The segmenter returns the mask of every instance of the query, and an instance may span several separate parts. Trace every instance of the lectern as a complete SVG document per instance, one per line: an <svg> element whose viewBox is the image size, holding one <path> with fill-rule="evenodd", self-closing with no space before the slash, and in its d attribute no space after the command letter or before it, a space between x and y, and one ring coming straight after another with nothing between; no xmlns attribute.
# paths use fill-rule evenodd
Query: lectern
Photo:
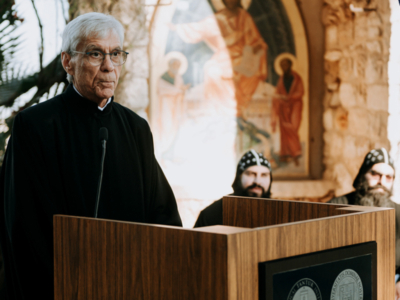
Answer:
<svg viewBox="0 0 400 300"><path fill-rule="evenodd" d="M395 213L393 209L317 203L238 197L223 197L223 226L213 226L194 229L100 219L58 215L54 216L55 300L83 299L186 300L250 300L269 299L274 300L365 299L394 300L395 250Z"/></svg>

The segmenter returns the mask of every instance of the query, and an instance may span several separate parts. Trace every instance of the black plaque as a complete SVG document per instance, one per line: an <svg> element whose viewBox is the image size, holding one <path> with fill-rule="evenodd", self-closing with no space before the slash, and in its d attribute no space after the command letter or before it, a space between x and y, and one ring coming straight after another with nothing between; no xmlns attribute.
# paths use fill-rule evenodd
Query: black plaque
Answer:
<svg viewBox="0 0 400 300"><path fill-rule="evenodd" d="M370 242L361 244L338 248L277 260L259 263L259 288L260 300L372 300L377 300L376 281L377 271L376 242Z"/></svg>

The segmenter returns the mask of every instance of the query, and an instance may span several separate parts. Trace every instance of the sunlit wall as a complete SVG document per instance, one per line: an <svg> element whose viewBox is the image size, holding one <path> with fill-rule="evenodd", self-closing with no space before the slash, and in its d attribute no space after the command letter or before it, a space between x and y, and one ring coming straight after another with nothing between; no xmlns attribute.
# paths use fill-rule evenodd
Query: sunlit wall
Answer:
<svg viewBox="0 0 400 300"><path fill-rule="evenodd" d="M394 187L394 200L400 204L400 128L400 8L398 0L389 0L391 5L391 21L392 25L390 45L390 57L388 70L389 76L389 110L388 131L388 135L391 145L390 155L395 159L396 175Z"/></svg>

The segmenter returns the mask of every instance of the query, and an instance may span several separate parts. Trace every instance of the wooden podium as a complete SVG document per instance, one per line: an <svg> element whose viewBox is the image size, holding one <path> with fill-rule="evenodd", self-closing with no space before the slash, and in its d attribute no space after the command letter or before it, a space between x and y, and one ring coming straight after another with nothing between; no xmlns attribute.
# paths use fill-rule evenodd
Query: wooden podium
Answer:
<svg viewBox="0 0 400 300"><path fill-rule="evenodd" d="M86 299L183 300L259 300L259 263L331 249L376 241L376 293L379 300L394 299L395 251L395 213L393 209L304 202L235 197L223 197L224 226L212 226L195 229L108 220L58 215L54 216L55 300Z"/></svg>

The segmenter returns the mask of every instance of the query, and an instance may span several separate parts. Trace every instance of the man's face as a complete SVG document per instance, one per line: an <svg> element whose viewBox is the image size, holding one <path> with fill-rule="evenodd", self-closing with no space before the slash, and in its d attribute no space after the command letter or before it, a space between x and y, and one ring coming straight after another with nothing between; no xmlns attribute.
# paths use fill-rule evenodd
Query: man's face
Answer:
<svg viewBox="0 0 400 300"><path fill-rule="evenodd" d="M106 55L104 60L100 66L94 66L88 62L85 54L78 54L72 58L68 53L63 52L62 60L65 71L74 77L74 86L84 97L99 104L105 100L113 96L118 83L119 76L122 66L114 66L109 55ZM114 50L120 50L121 48L120 40L118 36L114 31L111 31L107 38L102 39L90 37L78 44L77 51L86 52L97 50L99 50L105 53L110 53Z"/></svg>
<svg viewBox="0 0 400 300"><path fill-rule="evenodd" d="M178 60L174 60L170 65L170 72L175 75L177 75L179 71L181 64L182 63Z"/></svg>
<svg viewBox="0 0 400 300"><path fill-rule="evenodd" d="M394 178L394 169L389 165L385 163L377 163L366 173L365 177L368 183L369 191L379 193L391 192L392 190Z"/></svg>
<svg viewBox="0 0 400 300"><path fill-rule="evenodd" d="M234 10L239 7L239 6L241 2L240 0L223 0L223 2L225 6L228 10Z"/></svg>
<svg viewBox="0 0 400 300"><path fill-rule="evenodd" d="M242 173L241 177L241 181L242 187L246 192L248 196L255 197L261 197L269 188L271 181L270 171L267 167L255 165L248 168Z"/></svg>
<svg viewBox="0 0 400 300"><path fill-rule="evenodd" d="M291 69L292 64L290 60L286 59L283 59L280 63L281 68L284 74L285 73L286 73L290 71Z"/></svg>

